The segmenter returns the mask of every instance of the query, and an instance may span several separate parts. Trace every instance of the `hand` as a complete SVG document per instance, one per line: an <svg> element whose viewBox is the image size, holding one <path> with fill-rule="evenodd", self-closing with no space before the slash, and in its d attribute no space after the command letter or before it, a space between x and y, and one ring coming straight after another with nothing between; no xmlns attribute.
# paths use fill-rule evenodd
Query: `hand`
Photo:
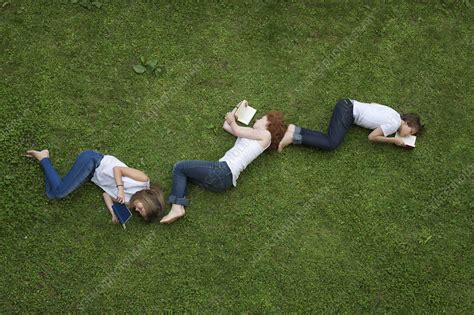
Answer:
<svg viewBox="0 0 474 315"><path fill-rule="evenodd" d="M404 139L398 138L394 138L395 144L396 145L402 147L406 146L405 145L405 144L403 140Z"/></svg>
<svg viewBox="0 0 474 315"><path fill-rule="evenodd" d="M235 122L235 116L234 112L228 112L227 114L226 112L225 118L226 122L230 125L234 122Z"/></svg>
<svg viewBox="0 0 474 315"><path fill-rule="evenodd" d="M116 199L118 202L123 204L125 201L125 195L123 186L119 186L118 190L118 194Z"/></svg>
<svg viewBox="0 0 474 315"><path fill-rule="evenodd" d="M119 224L118 218L114 215L112 217L112 223L115 224Z"/></svg>

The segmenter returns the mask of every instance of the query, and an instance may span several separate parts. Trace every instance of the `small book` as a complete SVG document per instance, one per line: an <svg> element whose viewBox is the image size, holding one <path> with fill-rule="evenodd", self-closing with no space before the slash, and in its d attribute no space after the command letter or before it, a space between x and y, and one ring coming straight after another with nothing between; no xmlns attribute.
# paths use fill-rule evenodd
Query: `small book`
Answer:
<svg viewBox="0 0 474 315"><path fill-rule="evenodd" d="M246 125L248 125L254 116L257 110L249 105L247 101L243 100L236 106L237 108L235 115L236 116L238 121Z"/></svg>
<svg viewBox="0 0 474 315"><path fill-rule="evenodd" d="M401 138L405 144L406 146L414 148L415 146L416 139L417 137L413 135L405 136L406 137L401 137L398 132L395 134L395 138Z"/></svg>
<svg viewBox="0 0 474 315"><path fill-rule="evenodd" d="M132 213L131 212L125 204L118 203L114 203L112 206L112 208L115 214L118 219L120 224L122 224L122 225L124 229L126 228L125 223L132 217Z"/></svg>

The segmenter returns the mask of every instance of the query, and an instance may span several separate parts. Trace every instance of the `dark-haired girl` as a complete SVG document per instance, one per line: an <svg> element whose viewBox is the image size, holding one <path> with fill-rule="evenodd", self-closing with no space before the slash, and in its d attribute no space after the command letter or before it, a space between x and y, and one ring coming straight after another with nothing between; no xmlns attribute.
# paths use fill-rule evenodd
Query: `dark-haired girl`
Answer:
<svg viewBox="0 0 474 315"><path fill-rule="evenodd" d="M185 215L185 207L189 202L187 198L187 186L189 181L212 191L218 192L222 192L232 187L237 185L237 180L242 171L255 159L267 149L276 149L285 132L286 128L283 121L283 114L279 112L270 112L256 121L252 127L243 127L236 124L235 110L227 113L225 119L223 127L226 131L238 138L234 145L218 162L193 160L184 161L180 161L175 164L173 170L173 184L171 193L168 199L169 203L172 204L169 214L163 218L160 222L166 224L171 223Z"/></svg>
<svg viewBox="0 0 474 315"><path fill-rule="evenodd" d="M403 137L410 135L416 135L421 131L422 127L419 117L415 114L400 114L393 109L387 106L375 103L363 103L355 100L343 99L336 103L329 125L327 134L317 131L303 128L290 124L285 134L278 147L280 153L284 148L290 144L301 144L307 146L319 148L328 151L336 149L342 142L346 134L353 123L359 126L372 130L367 139L371 141L390 143L400 146L406 146L402 139L388 136L397 132Z"/></svg>

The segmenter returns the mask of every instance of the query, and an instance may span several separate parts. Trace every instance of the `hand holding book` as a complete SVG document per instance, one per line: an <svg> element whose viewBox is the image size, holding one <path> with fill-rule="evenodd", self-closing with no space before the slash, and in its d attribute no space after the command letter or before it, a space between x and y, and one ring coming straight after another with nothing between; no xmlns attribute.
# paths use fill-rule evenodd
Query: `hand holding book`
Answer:
<svg viewBox="0 0 474 315"><path fill-rule="evenodd" d="M404 137L400 136L398 132L395 135L395 139L397 139L401 141L402 145L400 143L400 146L402 146L410 148L415 148L416 139L417 137L413 135L409 135ZM397 145L399 145L398 142Z"/></svg>
<svg viewBox="0 0 474 315"><path fill-rule="evenodd" d="M233 111L226 113L225 117L225 121L230 125L235 122L236 119L235 114L235 108Z"/></svg>
<svg viewBox="0 0 474 315"><path fill-rule="evenodd" d="M119 203L113 203L112 207L115 217L111 218L115 224L115 220L116 220L122 225L124 229L126 228L125 223L132 217L132 213L131 212L125 204Z"/></svg>
<svg viewBox="0 0 474 315"><path fill-rule="evenodd" d="M242 100L236 107L235 112L235 116L239 122L244 123L242 124L248 125L254 116L256 112L256 109L252 108L248 103L246 100Z"/></svg>

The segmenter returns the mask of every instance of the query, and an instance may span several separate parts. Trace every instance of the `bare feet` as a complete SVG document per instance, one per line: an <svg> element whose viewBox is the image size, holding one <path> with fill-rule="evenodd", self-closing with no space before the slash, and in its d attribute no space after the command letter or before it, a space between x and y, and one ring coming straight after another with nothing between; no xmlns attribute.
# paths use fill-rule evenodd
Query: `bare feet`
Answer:
<svg viewBox="0 0 474 315"><path fill-rule="evenodd" d="M28 150L26 154L27 157L33 157L40 161L45 158L49 158L49 150L45 149L41 151L32 150Z"/></svg>
<svg viewBox="0 0 474 315"><path fill-rule="evenodd" d="M292 143L294 133L295 129L295 125L291 124L289 124L284 136L280 142L278 146L278 152L282 152L283 149L287 146Z"/></svg>
<svg viewBox="0 0 474 315"><path fill-rule="evenodd" d="M185 211L184 206L175 204L173 204L169 213L164 217L160 220L160 223L165 224L170 224L177 220L185 215Z"/></svg>

